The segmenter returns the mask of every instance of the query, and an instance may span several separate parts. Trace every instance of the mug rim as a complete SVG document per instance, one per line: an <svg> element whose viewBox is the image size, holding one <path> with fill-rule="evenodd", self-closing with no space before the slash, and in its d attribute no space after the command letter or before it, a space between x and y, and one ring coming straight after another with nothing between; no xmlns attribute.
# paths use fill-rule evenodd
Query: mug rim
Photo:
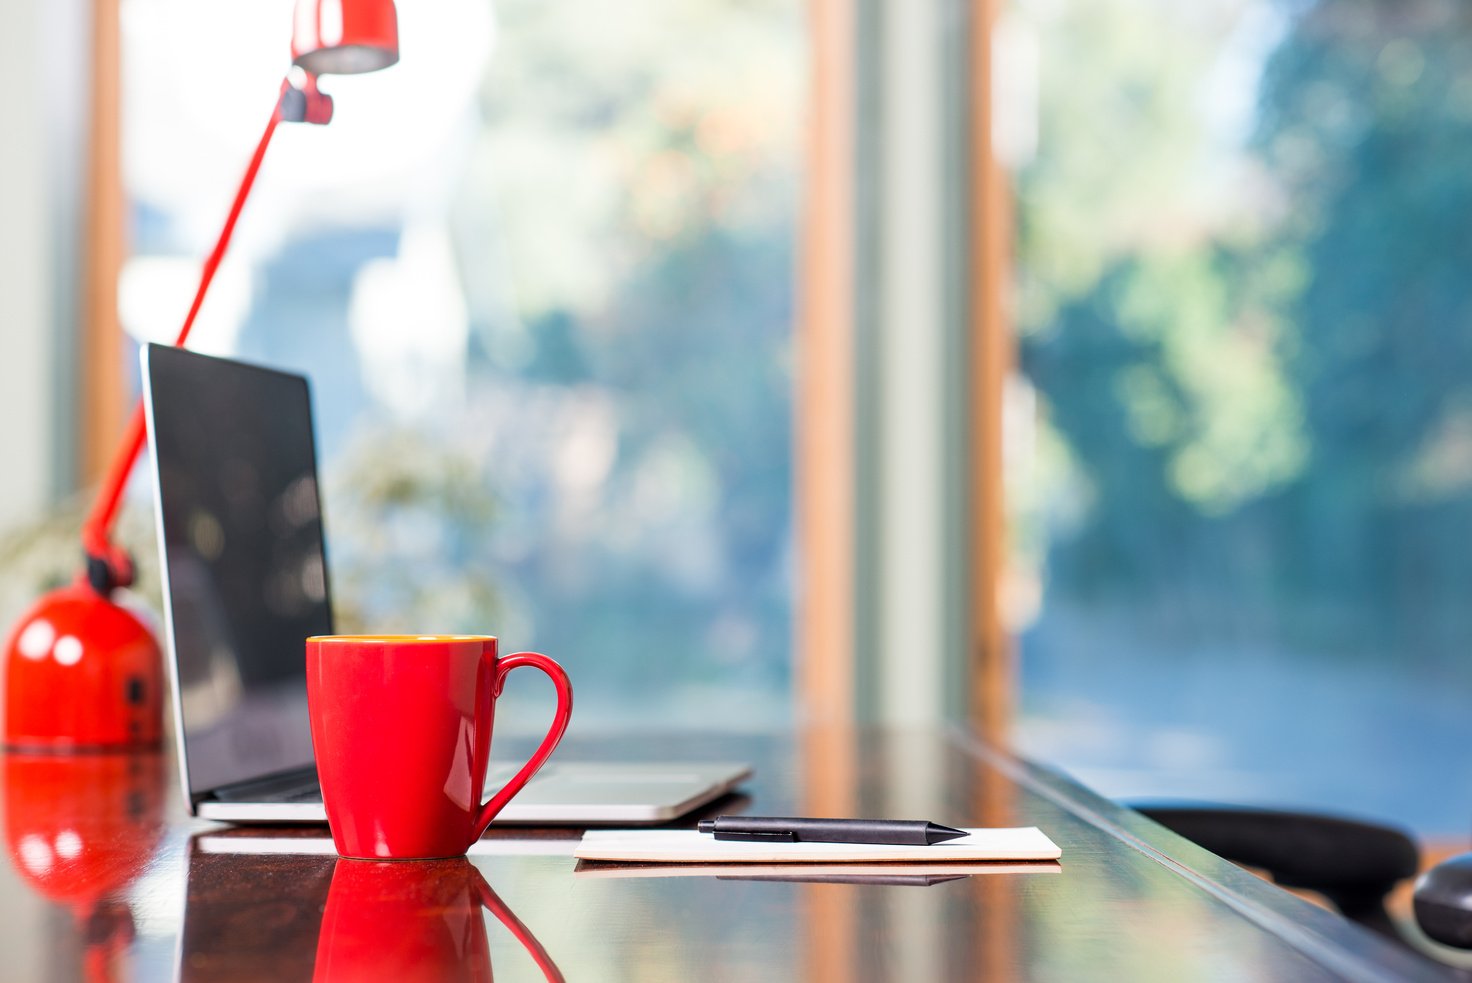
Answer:
<svg viewBox="0 0 1472 983"><path fill-rule="evenodd" d="M368 634L348 635L335 634L308 636L305 642L328 643L345 643L380 642L396 644L442 644L448 642L493 642L497 640L496 636L473 634Z"/></svg>

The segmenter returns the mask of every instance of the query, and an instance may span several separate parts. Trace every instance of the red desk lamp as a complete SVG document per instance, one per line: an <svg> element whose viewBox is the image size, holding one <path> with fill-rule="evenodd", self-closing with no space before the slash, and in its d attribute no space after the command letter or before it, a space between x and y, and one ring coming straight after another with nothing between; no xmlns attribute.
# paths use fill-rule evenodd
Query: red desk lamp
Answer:
<svg viewBox="0 0 1472 983"><path fill-rule="evenodd" d="M72 584L43 596L14 626L5 647L5 740L6 746L56 750L156 745L160 739L162 714L162 661L158 643L140 618L114 599L114 591L132 584L135 568L127 552L109 540L129 472L143 447L145 422L141 402L134 410L122 442L81 532L87 567ZM397 15L392 0L298 0L292 43L293 68L284 81L264 132L250 160L214 248L205 261L196 293L174 344L185 344L279 122L329 123L334 108L331 97L317 88L317 75L369 73L398 61Z"/></svg>

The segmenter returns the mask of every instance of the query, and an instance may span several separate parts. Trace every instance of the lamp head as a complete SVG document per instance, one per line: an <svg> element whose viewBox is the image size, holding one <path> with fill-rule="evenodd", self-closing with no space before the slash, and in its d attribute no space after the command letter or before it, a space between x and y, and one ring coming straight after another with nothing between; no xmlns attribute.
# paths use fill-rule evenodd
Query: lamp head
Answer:
<svg viewBox="0 0 1472 983"><path fill-rule="evenodd" d="M293 63L312 75L366 73L389 67L399 60L397 17L393 0L298 0L295 15L292 49Z"/></svg>

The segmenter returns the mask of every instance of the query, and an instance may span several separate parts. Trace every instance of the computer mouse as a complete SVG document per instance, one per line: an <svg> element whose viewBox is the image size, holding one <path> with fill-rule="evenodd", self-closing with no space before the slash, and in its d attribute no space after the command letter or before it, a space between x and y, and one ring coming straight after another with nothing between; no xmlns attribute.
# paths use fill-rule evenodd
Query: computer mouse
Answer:
<svg viewBox="0 0 1472 983"><path fill-rule="evenodd" d="M1414 887L1414 911L1417 922L1426 935L1437 942L1464 949L1472 949L1472 852L1448 859L1420 876Z"/></svg>

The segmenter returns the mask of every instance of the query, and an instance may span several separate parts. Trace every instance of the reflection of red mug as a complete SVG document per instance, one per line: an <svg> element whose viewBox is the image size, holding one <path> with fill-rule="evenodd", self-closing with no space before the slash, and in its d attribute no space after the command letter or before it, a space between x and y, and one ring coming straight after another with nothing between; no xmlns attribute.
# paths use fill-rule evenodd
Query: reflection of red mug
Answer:
<svg viewBox="0 0 1472 983"><path fill-rule="evenodd" d="M526 949L548 981L563 981L562 975L530 930L507 908L470 861L461 858L431 863L405 864L342 860L336 864L323 916L314 969L314 982L381 980L405 981L492 980L490 949L480 907L483 903Z"/></svg>
<svg viewBox="0 0 1472 983"><path fill-rule="evenodd" d="M422 859L461 856L483 833L491 820L543 765L567 728L572 706L571 685L560 665L543 655L524 651L498 659L496 638L487 636L318 636L306 640L307 686L314 750L328 821L339 855L358 858ZM539 748L503 789L481 804L493 728L495 701L510 670L524 666L536 667L551 676L559 697L555 718Z"/></svg>

